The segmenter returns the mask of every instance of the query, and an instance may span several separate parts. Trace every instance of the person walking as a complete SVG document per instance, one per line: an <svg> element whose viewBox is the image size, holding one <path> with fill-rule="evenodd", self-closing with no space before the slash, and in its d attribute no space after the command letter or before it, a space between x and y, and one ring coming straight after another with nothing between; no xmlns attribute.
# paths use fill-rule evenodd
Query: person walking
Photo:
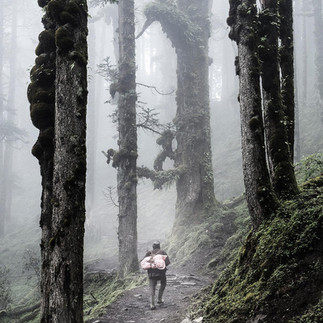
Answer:
<svg viewBox="0 0 323 323"><path fill-rule="evenodd" d="M149 268L147 271L149 280L150 294L150 309L152 310L156 309L155 302L155 297L156 287L159 280L160 282L160 287L158 293L157 304L163 304L163 294L167 283L166 276L167 267L170 263L169 257L165 251L160 248L160 241L155 241L152 246L153 250L147 252L144 258L158 255L162 255L166 256L165 261L165 268L163 269L153 268Z"/></svg>

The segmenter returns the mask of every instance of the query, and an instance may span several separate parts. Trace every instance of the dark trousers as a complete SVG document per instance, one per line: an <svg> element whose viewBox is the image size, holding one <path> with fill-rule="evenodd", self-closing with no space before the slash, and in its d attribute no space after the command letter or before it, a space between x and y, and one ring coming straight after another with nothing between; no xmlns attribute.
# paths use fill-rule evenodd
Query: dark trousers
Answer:
<svg viewBox="0 0 323 323"><path fill-rule="evenodd" d="M160 286L158 294L158 302L162 302L162 298L166 285L166 275L162 275L164 276L149 278L149 282L151 297L151 306L155 306L155 294L156 290L157 282L160 281Z"/></svg>

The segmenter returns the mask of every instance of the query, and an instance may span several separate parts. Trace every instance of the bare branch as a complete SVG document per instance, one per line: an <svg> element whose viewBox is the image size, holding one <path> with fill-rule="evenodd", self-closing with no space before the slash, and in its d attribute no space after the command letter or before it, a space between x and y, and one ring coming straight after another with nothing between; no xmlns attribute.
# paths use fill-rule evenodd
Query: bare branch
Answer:
<svg viewBox="0 0 323 323"><path fill-rule="evenodd" d="M143 26L141 32L136 36L136 40L137 39L143 35L143 34L148 28L155 20L156 19L147 19Z"/></svg>
<svg viewBox="0 0 323 323"><path fill-rule="evenodd" d="M155 86L152 86L141 83L135 83L138 85L153 89L159 94L162 95L170 95L174 93L176 91L174 90L173 90L167 93L163 93L158 90Z"/></svg>
<svg viewBox="0 0 323 323"><path fill-rule="evenodd" d="M116 189L113 187L109 186L107 189L107 191L103 191L104 198L105 197L108 201L110 206L111 205L115 207L119 207L118 203L117 202L116 203L113 195L113 191Z"/></svg>

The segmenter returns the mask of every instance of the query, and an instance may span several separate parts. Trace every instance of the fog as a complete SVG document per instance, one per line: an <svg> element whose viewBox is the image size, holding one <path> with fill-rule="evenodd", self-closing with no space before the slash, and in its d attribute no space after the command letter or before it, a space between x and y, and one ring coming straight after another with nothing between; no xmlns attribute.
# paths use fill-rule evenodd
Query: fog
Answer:
<svg viewBox="0 0 323 323"><path fill-rule="evenodd" d="M44 29L41 23L42 11L34 0L1 0L0 11L1 52L0 105L0 133L1 211L5 218L4 237L14 237L32 232L40 236L39 224L41 189L41 180L38 162L30 153L39 131L32 125L29 114L29 105L26 95L30 70L34 63L38 34ZM115 253L117 249L117 221L116 170L106 163L106 159L102 151L117 147L117 128L111 117L116 107L115 100L111 100L108 80L97 72L108 56L112 65L116 65L116 25L117 13L115 5L90 7L89 28L89 54L88 77L89 84L88 115L88 171L87 186L86 257L95 257L107 253ZM210 68L210 91L213 164L215 182L215 194L217 199L222 202L241 195L243 191L240 145L240 132L238 96L238 81L235 75L234 60L236 53L235 44L229 40L226 20L228 13L228 1L214 1L209 55L213 62ZM297 145L299 157L322 150L322 102L316 83L318 73L317 66L313 16L301 14L312 10L311 6L303 1L303 5L297 4L295 8L295 46L297 98L299 112ZM176 66L175 52L158 23L154 23L137 41L137 87L139 106L155 110L162 124L170 123L175 116ZM174 186L156 191L148 180L140 180L138 188L138 243L145 243L156 238L164 240L171 230L175 212L176 191ZM156 141L157 135L139 128L138 137L139 154L138 165L151 167L159 150ZM138 34L144 22L143 6L151 1L137 1L136 18ZM30 239L35 242L35 235Z"/></svg>

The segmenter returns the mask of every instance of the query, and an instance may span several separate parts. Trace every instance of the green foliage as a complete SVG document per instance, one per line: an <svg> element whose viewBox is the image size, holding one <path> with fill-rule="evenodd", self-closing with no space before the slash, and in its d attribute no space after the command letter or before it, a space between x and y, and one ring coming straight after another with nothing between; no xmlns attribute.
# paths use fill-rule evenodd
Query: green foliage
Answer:
<svg viewBox="0 0 323 323"><path fill-rule="evenodd" d="M151 179L154 185L154 189L162 189L164 186L169 187L173 184L179 179L180 175L184 173L186 170L184 166L180 167L178 167L174 169L159 171L153 171L146 167L138 167L137 170L139 179L140 178L147 178Z"/></svg>
<svg viewBox="0 0 323 323"><path fill-rule="evenodd" d="M175 47L182 47L183 44L190 45L198 45L201 41L201 28L197 25L192 22L186 13L183 12L178 9L174 2L166 1L165 3L153 2L147 5L144 11L147 20L151 22L156 21L160 22L163 30L167 35L170 39Z"/></svg>

